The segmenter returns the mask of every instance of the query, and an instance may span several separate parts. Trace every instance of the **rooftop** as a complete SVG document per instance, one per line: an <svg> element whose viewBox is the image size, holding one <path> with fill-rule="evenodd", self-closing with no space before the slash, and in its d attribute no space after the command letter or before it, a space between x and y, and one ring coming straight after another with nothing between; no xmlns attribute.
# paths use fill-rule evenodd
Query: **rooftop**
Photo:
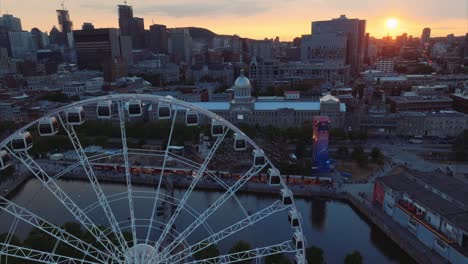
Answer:
<svg viewBox="0 0 468 264"><path fill-rule="evenodd" d="M468 188L467 184L454 178L448 176L438 175L433 173L429 174L425 174L406 171L402 171L392 175L380 178L379 181L388 187L398 192L406 194L417 203L438 214L463 230L468 230L468 210L465 209L468 204ZM457 202L452 202L435 193L432 188L455 200Z"/></svg>

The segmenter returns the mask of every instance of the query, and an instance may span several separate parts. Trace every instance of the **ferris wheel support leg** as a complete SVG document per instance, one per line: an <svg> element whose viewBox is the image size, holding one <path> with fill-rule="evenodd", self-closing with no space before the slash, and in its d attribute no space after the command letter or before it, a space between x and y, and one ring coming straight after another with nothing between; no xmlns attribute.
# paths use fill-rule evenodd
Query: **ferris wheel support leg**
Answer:
<svg viewBox="0 0 468 264"><path fill-rule="evenodd" d="M120 259L116 256L125 254L117 247L112 242L91 220L81 208L64 192L56 182L52 180L48 174L31 158L27 152L14 153L9 147L5 147L11 156L16 158L18 160L42 183L45 188L49 190L60 203L74 216L76 220L84 226L96 240L98 242L112 254L113 259Z"/></svg>
<svg viewBox="0 0 468 264"><path fill-rule="evenodd" d="M123 252L127 252L128 248L127 242L123 235L118 223L104 193L94 172L93 168L88 159L82 147L78 136L75 131L73 126L65 123L60 115L57 115L63 127L67 133L72 144L75 150L81 164L99 201L101 206L112 229L116 236L121 248Z"/></svg>
<svg viewBox="0 0 468 264"><path fill-rule="evenodd" d="M10 245L2 243L0 244L3 250L1 254L6 256L13 257L35 262L48 264L55 263L61 263L78 264L82 263L85 264L95 264L95 262L73 258L68 256L64 256L52 253L35 250L14 245Z"/></svg>
<svg viewBox="0 0 468 264"><path fill-rule="evenodd" d="M204 161L193 180L192 180L191 184L187 190L184 194L183 198L180 200L176 210L167 224L164 230L158 240L155 246L156 250L160 247L168 233L170 229L173 225L175 223L176 219L184 207L188 199L199 180L201 179L209 163L219 147L230 130L228 128L221 137L217 137L216 141L210 150L210 151Z"/></svg>
<svg viewBox="0 0 468 264"><path fill-rule="evenodd" d="M178 112L178 109L176 109L173 117L170 130L167 144L166 149L164 155L163 165L161 171L158 183L156 190L153 206L148 230L146 238L146 244L149 244L150 237L153 226L153 221L156 215L157 205L159 197L159 195L166 166L168 155L169 157L171 143Z"/></svg>
<svg viewBox="0 0 468 264"><path fill-rule="evenodd" d="M40 217L26 209L0 196L0 210L1 210L15 217L15 220L21 220L40 230L45 233L54 238L59 242L63 242L69 246L74 248L79 251L85 255L93 258L101 263L106 263L104 262L112 257L107 254L67 232L61 228L56 226L48 221Z"/></svg>
<svg viewBox="0 0 468 264"><path fill-rule="evenodd" d="M118 105L119 118L120 122L121 133L122 143L122 153L124 158L125 168L126 182L127 186L128 198L129 205L132 235L133 241L133 245L137 245L138 243L136 232L136 228L134 208L133 197L133 193L131 179L130 166L128 154L128 150L126 130L125 123L125 117L123 107L124 102L120 101Z"/></svg>
<svg viewBox="0 0 468 264"><path fill-rule="evenodd" d="M191 233L195 230L204 222L216 211L230 198L254 175L258 174L266 165L259 167L253 166L233 185L221 196L206 210L183 231L173 242L160 253L161 258L167 257L172 248L174 248L187 238Z"/></svg>
<svg viewBox="0 0 468 264"><path fill-rule="evenodd" d="M208 247L213 244L216 244L226 238L274 214L286 210L292 206L283 206L280 200L256 213L220 231L215 234L196 243L178 253L170 258L163 260L164 262L171 263L178 263L185 258L182 256L192 255L192 256L198 252Z"/></svg>
<svg viewBox="0 0 468 264"><path fill-rule="evenodd" d="M280 244L259 248L254 249L246 251L238 252L230 254L223 255L213 258L196 261L189 262L186 264L217 264L224 263L222 264L233 263L237 263L243 261L263 258L267 256L275 255L281 253L295 253L299 251L294 248L294 246L291 241L287 241Z"/></svg>

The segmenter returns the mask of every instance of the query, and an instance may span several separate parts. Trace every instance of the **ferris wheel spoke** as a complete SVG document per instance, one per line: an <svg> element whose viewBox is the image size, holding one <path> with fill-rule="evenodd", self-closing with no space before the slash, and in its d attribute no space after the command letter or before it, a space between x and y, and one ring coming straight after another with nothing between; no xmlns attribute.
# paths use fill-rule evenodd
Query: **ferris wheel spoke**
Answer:
<svg viewBox="0 0 468 264"><path fill-rule="evenodd" d="M223 188L226 190L230 189L229 188L229 185L224 182L223 180L218 177L213 173L211 172L206 173L213 179ZM236 195L233 196L233 197L239 206L239 207L242 211L245 216L248 217L249 214L248 213L244 206L240 201Z"/></svg>
<svg viewBox="0 0 468 264"><path fill-rule="evenodd" d="M133 240L133 244L137 246L137 239L136 228L134 208L133 198L133 194L131 180L130 166L129 162L128 153L128 149L126 132L125 121L125 117L123 107L124 102L120 101L118 105L119 118L120 122L121 133L122 143L122 152L124 159L125 167L126 183L127 187L128 199L130 213L131 227Z"/></svg>
<svg viewBox="0 0 468 264"><path fill-rule="evenodd" d="M204 222L228 200L249 180L253 176L259 173L266 165L260 167L256 166L252 166L245 174L220 197L205 211L195 220L168 246L167 246L159 256L166 257L169 252L183 241Z"/></svg>
<svg viewBox="0 0 468 264"><path fill-rule="evenodd" d="M92 262L87 260L81 259L77 259L69 256L65 256L53 253L40 251L19 246L6 244L4 243L0 243L0 247L2 248L0 255L3 255L11 257L19 258L25 260L48 264L55 263L84 264L96 264L96 262Z"/></svg>
<svg viewBox="0 0 468 264"><path fill-rule="evenodd" d="M246 228L251 226L260 221L274 214L286 210L292 206L283 206L280 201L276 201L276 202L269 206L248 217L243 219L236 223L214 234L209 237L204 239L174 255L164 261L171 263L178 263L189 255L193 256L193 255L202 250L208 247L213 244L216 244L226 238Z"/></svg>
<svg viewBox="0 0 468 264"><path fill-rule="evenodd" d="M164 155L163 163L155 195L150 221L149 223L150 225L147 232L146 240L146 244L148 244L150 239L151 232L153 227L152 225L154 219L156 215L157 207L159 196L160 191L165 170L168 157L169 156L172 139L173 134L176 121L178 112L178 108L176 108L172 121L168 139L166 149Z"/></svg>
<svg viewBox="0 0 468 264"><path fill-rule="evenodd" d="M63 229L57 226L42 218L22 207L0 196L0 210L1 210L15 217L16 222L17 221L21 220L42 231L50 236L55 238L58 242L62 242L72 247L81 252L85 255L93 258L100 262L106 261L112 257L110 255L105 253L100 250L69 233ZM10 241L6 241L7 245Z"/></svg>
<svg viewBox="0 0 468 264"><path fill-rule="evenodd" d="M113 243L108 236L107 236L102 232L79 206L65 193L55 181L51 180L50 176L31 158L27 152L22 152L14 153L9 147L5 147L9 154L18 160L41 182L43 186L51 192L54 196L71 214L80 223L85 227L96 240L98 242L105 248L111 252L114 259L118 259L118 254L124 255L124 252Z"/></svg>
<svg viewBox="0 0 468 264"><path fill-rule="evenodd" d="M72 144L75 150L81 164L98 199L106 217L111 227L115 234L120 246L125 253L128 249L127 242L123 235L122 230L121 230L110 205L107 200L107 198L100 185L92 166L87 157L81 145L79 138L74 129L73 125L67 124L63 122L62 118L59 113L58 117L63 127L67 133Z"/></svg>
<svg viewBox="0 0 468 264"><path fill-rule="evenodd" d="M107 153L98 154L88 158L89 161L92 162L102 160L123 154L121 150L112 150L114 151L110 151ZM51 177L52 180L56 180L68 173L79 167L82 163L79 161L73 164L72 164Z"/></svg>
<svg viewBox="0 0 468 264"><path fill-rule="evenodd" d="M282 253L295 253L299 252L294 246L291 241L288 241L275 245L239 252L223 255L217 257L201 260L189 262L185 264L204 264L235 263L247 260L258 259L263 258L267 256L274 255Z"/></svg>
<svg viewBox="0 0 468 264"><path fill-rule="evenodd" d="M230 129L226 129L223 135L217 138L215 142L197 173L193 179L189 187L180 201L175 211L171 217L164 230L158 240L155 246L158 249L163 242L168 233L170 228L172 227L176 220L178 216L184 207L188 199L196 185L203 175L206 170L209 163L214 155L228 133Z"/></svg>

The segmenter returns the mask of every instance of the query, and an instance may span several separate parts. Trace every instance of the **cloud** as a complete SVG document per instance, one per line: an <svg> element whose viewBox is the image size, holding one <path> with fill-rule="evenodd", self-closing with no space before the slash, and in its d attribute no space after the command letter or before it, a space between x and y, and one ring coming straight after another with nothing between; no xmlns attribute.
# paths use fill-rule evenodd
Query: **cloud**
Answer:
<svg viewBox="0 0 468 264"><path fill-rule="evenodd" d="M185 17L224 16L238 16L243 17L256 15L270 10L271 2L264 0L251 1L241 0L221 0L215 1L205 0L203 1L188 1L180 2L174 1L169 4L154 4L144 3L134 6L135 15L159 15L180 18ZM87 2L89 3L82 3L80 7L95 10L107 10L110 12L115 12L116 6L111 4L103 3Z"/></svg>

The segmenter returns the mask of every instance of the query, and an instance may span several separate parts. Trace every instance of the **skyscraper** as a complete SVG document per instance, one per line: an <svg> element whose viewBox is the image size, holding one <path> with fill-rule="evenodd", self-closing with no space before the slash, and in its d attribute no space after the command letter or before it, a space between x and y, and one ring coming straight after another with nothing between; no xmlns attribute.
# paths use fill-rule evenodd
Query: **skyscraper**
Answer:
<svg viewBox="0 0 468 264"><path fill-rule="evenodd" d="M118 5L119 25L120 31L123 36L131 36L132 40L133 48L138 49L145 48L145 38L144 19L142 18L134 17L133 10L132 6L126 5Z"/></svg>
<svg viewBox="0 0 468 264"><path fill-rule="evenodd" d="M423 45L430 42L431 30L430 28L424 28L422 33L421 40L421 44Z"/></svg>
<svg viewBox="0 0 468 264"><path fill-rule="evenodd" d="M191 58L192 46L192 39L188 28L176 28L169 31L169 52L173 57L176 62L182 61L189 62Z"/></svg>
<svg viewBox="0 0 468 264"><path fill-rule="evenodd" d="M59 26L62 33L68 33L72 32L73 28L73 24L71 20L70 21L69 11L67 10L62 10L56 10L58 19Z"/></svg>
<svg viewBox="0 0 468 264"><path fill-rule="evenodd" d="M83 30L74 31L78 65L80 69L85 69L102 70L104 63L115 58L121 57L121 53L118 29L106 28L105 29Z"/></svg>
<svg viewBox="0 0 468 264"><path fill-rule="evenodd" d="M131 35L130 32L131 32L130 28L131 22L133 19L133 10L132 6L124 5L118 5L119 23L119 27L122 35L127 36Z"/></svg>
<svg viewBox="0 0 468 264"><path fill-rule="evenodd" d="M22 31L22 27L20 18L17 18L12 15L8 14L4 14L1 18L0 16L0 25L6 28L7 30L12 31Z"/></svg>
<svg viewBox="0 0 468 264"><path fill-rule="evenodd" d="M342 15L338 18L327 21L318 21L312 22L312 34L317 35L333 33L339 33L344 34L347 38L347 50L346 63L350 65L352 74L356 76L361 72L363 62L365 53L365 42L366 24L366 20L354 19L349 19L344 15Z"/></svg>
<svg viewBox="0 0 468 264"><path fill-rule="evenodd" d="M157 24L150 26L150 47L149 47L154 53L159 54L167 54L168 52L168 34L167 29L165 25L160 25Z"/></svg>

